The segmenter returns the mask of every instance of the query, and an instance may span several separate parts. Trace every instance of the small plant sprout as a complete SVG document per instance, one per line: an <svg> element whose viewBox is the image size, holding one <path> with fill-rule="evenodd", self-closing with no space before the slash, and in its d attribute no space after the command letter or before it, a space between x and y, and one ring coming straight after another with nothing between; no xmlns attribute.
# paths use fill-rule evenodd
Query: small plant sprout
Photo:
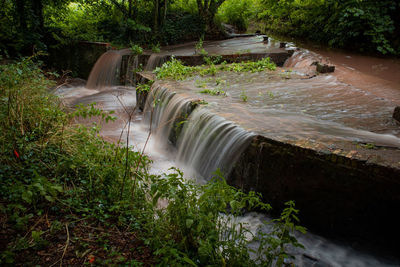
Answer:
<svg viewBox="0 0 400 267"><path fill-rule="evenodd" d="M200 93L206 94L214 96L221 95L226 96L226 92L220 89L210 89L206 88L206 89L200 91Z"/></svg>
<svg viewBox="0 0 400 267"><path fill-rule="evenodd" d="M198 54L203 48L203 42L204 36L200 37L199 41L196 43L195 48L195 53Z"/></svg>
<svg viewBox="0 0 400 267"><path fill-rule="evenodd" d="M245 90L242 90L240 96L240 97L243 102L247 102L248 101L248 97Z"/></svg>

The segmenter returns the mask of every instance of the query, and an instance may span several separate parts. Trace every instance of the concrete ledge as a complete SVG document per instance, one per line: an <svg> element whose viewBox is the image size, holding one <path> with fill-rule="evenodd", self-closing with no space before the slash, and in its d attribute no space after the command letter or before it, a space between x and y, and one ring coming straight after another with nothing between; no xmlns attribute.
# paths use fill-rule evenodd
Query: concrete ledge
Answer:
<svg viewBox="0 0 400 267"><path fill-rule="evenodd" d="M400 204L400 169L356 158L349 155L338 154L334 152L302 147L297 145L285 143L258 135L253 139L251 143L241 155L227 179L228 183L245 191L254 191L262 193L264 200L273 206L276 215L281 211L286 201L294 200L299 211L301 223L313 231L328 236L342 238L370 243L394 250L400 237L399 220L396 215ZM149 73L137 73L143 82L154 79L154 75ZM138 94L139 103L144 103L146 96Z"/></svg>
<svg viewBox="0 0 400 267"><path fill-rule="evenodd" d="M400 235L399 222L394 215L400 206L400 170L393 168L372 163L331 153L322 153L318 151L280 142L261 136L257 136L243 153L227 179L228 183L245 191L253 190L262 193L264 200L272 205L277 213L286 201L295 200L296 206L300 211L300 222L315 231L325 234L378 242L385 246L394 247Z"/></svg>

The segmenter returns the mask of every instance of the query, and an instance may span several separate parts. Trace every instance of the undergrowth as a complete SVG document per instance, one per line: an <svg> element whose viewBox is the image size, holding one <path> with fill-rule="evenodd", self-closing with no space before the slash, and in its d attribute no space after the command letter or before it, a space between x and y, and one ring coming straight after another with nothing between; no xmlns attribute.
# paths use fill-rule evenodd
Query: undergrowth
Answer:
<svg viewBox="0 0 400 267"><path fill-rule="evenodd" d="M294 204L290 202L275 225L272 233L258 236L260 247L251 258L248 247L249 230L235 218L246 210L270 210L270 205L262 203L260 195L253 192L245 193L228 185L218 172L208 184L200 185L183 180L183 175L177 168L170 174L152 175L148 172L151 162L145 155L130 150L128 146L105 142L99 135L99 124L83 125L76 123L79 117L93 117L101 121L113 120L112 114L96 109L94 105L68 110L61 104L58 98L48 93L48 89L52 84L31 57L15 63L0 66L0 206L2 239L0 243L0 262L2 266L23 264L36 265L80 265L84 264L136 266L140 265L243 266L260 265L264 266L283 265L283 259L291 257L285 252L288 245L300 246L292 234L294 230L304 230L296 226L297 220Z"/></svg>

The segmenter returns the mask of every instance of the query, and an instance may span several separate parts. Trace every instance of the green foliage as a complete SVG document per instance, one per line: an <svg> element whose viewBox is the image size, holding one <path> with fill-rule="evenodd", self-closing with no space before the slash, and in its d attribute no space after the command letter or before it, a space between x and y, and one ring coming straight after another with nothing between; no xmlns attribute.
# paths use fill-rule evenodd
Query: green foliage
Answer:
<svg viewBox="0 0 400 267"><path fill-rule="evenodd" d="M304 248L304 246L298 242L294 235L293 235L295 231L305 234L307 230L303 227L295 224L300 221L297 216L299 211L295 208L295 204L293 201L289 201L284 204L287 206L283 211L279 219L273 219L273 228L272 232L267 234L261 233L258 238L260 245L257 252L258 258L266 257L265 261L269 263L269 267L273 263L277 266L284 266L284 260L294 258L290 255L286 252L287 247L290 246Z"/></svg>
<svg viewBox="0 0 400 267"><path fill-rule="evenodd" d="M282 34L310 39L321 42L325 42L332 46L379 52L383 54L395 54L400 52L400 41L398 33L400 29L395 25L399 25L399 19L397 15L400 11L400 3L390 0L381 1L363 0L347 0L339 2L330 0L308 1L287 1L263 0L263 8L259 14L259 18L265 22L266 30Z"/></svg>
<svg viewBox="0 0 400 267"><path fill-rule="evenodd" d="M204 24L201 18L197 14L193 14L193 9L190 10L180 11L174 11L167 15L166 20L160 31L160 36L157 41L159 41L165 44L173 44L186 41L192 41L198 39L204 32ZM180 3L182 1L177 1L173 3L175 5ZM186 8L188 3L184 3Z"/></svg>
<svg viewBox="0 0 400 267"><path fill-rule="evenodd" d="M203 56L203 60L205 61L206 65L213 65L222 63L222 56L220 55L213 55L215 56L211 55L209 56L205 55L207 56Z"/></svg>
<svg viewBox="0 0 400 267"><path fill-rule="evenodd" d="M154 71L158 79L169 78L171 78L177 80L181 80L185 79L190 76L198 70L199 68L195 67L191 67L183 65L182 61L175 59L177 58L172 57L170 61L165 62L161 67L157 67Z"/></svg>
<svg viewBox="0 0 400 267"><path fill-rule="evenodd" d="M153 44L151 48L152 52L156 53L160 53L161 49L161 47L159 43L155 44Z"/></svg>
<svg viewBox="0 0 400 267"><path fill-rule="evenodd" d="M151 87L154 82L154 81L151 80L146 83L140 84L139 83L136 87L136 91L140 93L146 93L150 91Z"/></svg>
<svg viewBox="0 0 400 267"><path fill-rule="evenodd" d="M228 0L223 3L218 11L218 14L221 20L226 23L234 26L240 31L246 31L249 23L249 19L253 17L253 15L256 11L254 7L257 1L249 0Z"/></svg>
<svg viewBox="0 0 400 267"><path fill-rule="evenodd" d="M226 92L222 90L217 88L215 89L211 89L205 88L207 89L204 89L198 92L200 92L200 93L212 95L212 96L221 95L225 96L226 94Z"/></svg>
<svg viewBox="0 0 400 267"><path fill-rule="evenodd" d="M203 41L204 37L203 35L195 45L195 47L196 53L202 49L203 49Z"/></svg>
<svg viewBox="0 0 400 267"><path fill-rule="evenodd" d="M260 72L266 70L275 70L276 68L275 63L271 62L270 58L264 58L258 61L254 62L250 61L237 63L227 64L224 62L219 65L214 65L211 61L209 66L196 66L192 67L183 65L182 61L175 59L173 56L170 61L168 61L161 66L155 69L154 72L158 79L171 78L177 80L183 80L198 73L202 76L209 75L215 76L218 71L248 72ZM221 58L217 57L216 56L215 60L221 61Z"/></svg>
<svg viewBox="0 0 400 267"><path fill-rule="evenodd" d="M248 101L248 97L245 90L242 90L240 95L240 99L241 98L243 102L247 102Z"/></svg>
<svg viewBox="0 0 400 267"><path fill-rule="evenodd" d="M130 48L130 49L134 55L141 55L143 52L143 48L140 46L136 44L132 44Z"/></svg>
<svg viewBox="0 0 400 267"><path fill-rule="evenodd" d="M276 64L272 62L271 62L270 58L264 58L260 60L255 62L250 61L237 63L233 63L229 65L227 65L221 66L221 70L239 72L252 72L252 73L256 72L260 72L266 70L276 70Z"/></svg>

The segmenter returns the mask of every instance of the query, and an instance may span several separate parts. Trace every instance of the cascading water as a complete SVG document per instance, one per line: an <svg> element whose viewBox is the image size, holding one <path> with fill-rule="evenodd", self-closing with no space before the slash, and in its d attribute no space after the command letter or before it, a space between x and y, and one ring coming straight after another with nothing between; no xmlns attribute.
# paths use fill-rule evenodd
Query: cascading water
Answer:
<svg viewBox="0 0 400 267"><path fill-rule="evenodd" d="M128 58L125 75L125 85L128 85L133 86L137 83L136 78L136 74L135 76L136 71L139 67L139 57L140 56L136 55Z"/></svg>
<svg viewBox="0 0 400 267"><path fill-rule="evenodd" d="M155 85L147 97L144 113L143 120L146 125L151 125L151 129L155 136L157 144L164 147L169 142L175 144L180 132L181 127L193 108L193 104L187 99L170 91L166 88Z"/></svg>
<svg viewBox="0 0 400 267"><path fill-rule="evenodd" d="M195 105L190 100L171 92L167 89L156 85L149 94L144 111L144 120L145 125L151 125L152 132L154 132L156 141L158 145L164 146L168 143L175 144L178 150L177 162L187 173L207 179L218 169L227 175L240 154L250 142L254 135L226 120L209 112L205 109L199 108L194 109Z"/></svg>
<svg viewBox="0 0 400 267"><path fill-rule="evenodd" d="M162 54L154 53L153 55L152 53L148 60L145 66L144 70L147 71L151 71L155 69L156 67L160 67L161 65L167 61L167 56Z"/></svg>
<svg viewBox="0 0 400 267"><path fill-rule="evenodd" d="M254 134L250 133L230 122L202 108L194 110L184 128L178 142L178 152L177 161L185 166L189 166L197 173L206 179L212 176L213 172L219 169L225 174L228 174L232 167L239 157L241 153L249 144Z"/></svg>
<svg viewBox="0 0 400 267"><path fill-rule="evenodd" d="M120 77L122 56L130 54L130 49L124 49L122 50L112 50L108 51L101 56L97 61L92 69L87 82L86 88L93 89L99 89L112 86L119 85L120 83Z"/></svg>

